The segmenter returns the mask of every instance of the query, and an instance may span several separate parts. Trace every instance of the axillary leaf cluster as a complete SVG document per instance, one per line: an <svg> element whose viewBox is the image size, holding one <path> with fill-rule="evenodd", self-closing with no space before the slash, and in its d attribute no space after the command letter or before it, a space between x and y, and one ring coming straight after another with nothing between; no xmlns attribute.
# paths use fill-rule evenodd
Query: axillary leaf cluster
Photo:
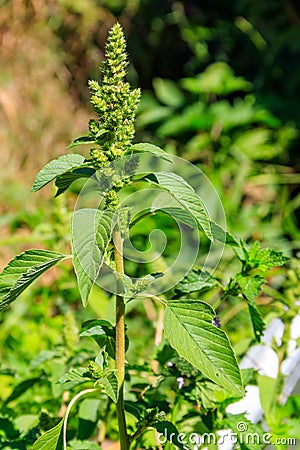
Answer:
<svg viewBox="0 0 300 450"><path fill-rule="evenodd" d="M93 165L96 167L103 167L107 162L123 156L130 147L135 134L134 123L137 108L141 93L139 89L131 90L129 83L124 80L126 75L126 68L128 64L126 49L126 43L121 26L117 23L110 30L106 46L106 59L102 66L102 79L101 86L97 81L89 80L89 85L91 93L91 103L95 111L98 116L98 120L91 119L89 123L89 130L94 139L97 146L90 150Z"/></svg>

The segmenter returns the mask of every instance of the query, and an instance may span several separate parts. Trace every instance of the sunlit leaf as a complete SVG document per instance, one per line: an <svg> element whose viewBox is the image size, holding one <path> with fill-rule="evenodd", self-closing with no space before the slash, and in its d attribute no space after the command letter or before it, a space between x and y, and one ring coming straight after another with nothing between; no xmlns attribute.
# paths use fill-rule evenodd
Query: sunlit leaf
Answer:
<svg viewBox="0 0 300 450"><path fill-rule="evenodd" d="M36 192L60 175L72 169L80 166L84 163L85 159L82 155L76 154L67 154L63 155L56 159L51 161L43 167L37 175L31 190L32 192Z"/></svg>
<svg viewBox="0 0 300 450"><path fill-rule="evenodd" d="M60 423L53 428L46 432L35 442L31 448L31 450L62 450L62 433L63 419Z"/></svg>
<svg viewBox="0 0 300 450"><path fill-rule="evenodd" d="M114 213L110 211L100 211L96 209L85 208L74 212L71 225L73 263L82 300L84 306L86 306L93 285L103 264L105 251L110 241L114 223L113 219Z"/></svg>
<svg viewBox="0 0 300 450"><path fill-rule="evenodd" d="M213 279L209 273L201 270L195 271L197 270L192 270L189 274L185 276L183 280L179 283L178 283L175 290L184 293L186 293L204 290L210 289L221 284L215 279Z"/></svg>
<svg viewBox="0 0 300 450"><path fill-rule="evenodd" d="M241 246L238 240L229 232L225 230L219 225L215 222L211 221L212 234L214 238L220 242L226 243L228 245L236 247L240 247Z"/></svg>
<svg viewBox="0 0 300 450"><path fill-rule="evenodd" d="M235 76L232 69L224 62L217 62L208 66L201 74L196 77L183 79L182 82L182 86L187 90L196 94L203 93L207 93L219 95L226 95L238 91L249 91L253 85L241 77Z"/></svg>
<svg viewBox="0 0 300 450"><path fill-rule="evenodd" d="M158 185L169 193L180 205L184 209L194 218L201 230L203 230L209 239L213 241L213 238L209 215L204 204L198 195L190 185L182 178L174 173L162 172L154 172L154 173L145 177L147 179L152 183Z"/></svg>
<svg viewBox="0 0 300 450"><path fill-rule="evenodd" d="M215 312L211 306L203 302L194 300L186 299L167 301L164 323L165 336L181 357L185 359L198 369L207 377L219 385L229 390L235 395L239 397L243 395L243 390L239 368L232 348L226 334L212 323L215 316Z"/></svg>
<svg viewBox="0 0 300 450"><path fill-rule="evenodd" d="M170 155L169 155L163 150L155 145L148 143L137 143L130 147L129 152L145 153L152 154L169 162L173 162L173 160Z"/></svg>
<svg viewBox="0 0 300 450"><path fill-rule="evenodd" d="M66 255L60 253L47 250L27 250L13 259L6 267L0 275L0 311L6 307L12 302L34 281L47 270L66 257Z"/></svg>

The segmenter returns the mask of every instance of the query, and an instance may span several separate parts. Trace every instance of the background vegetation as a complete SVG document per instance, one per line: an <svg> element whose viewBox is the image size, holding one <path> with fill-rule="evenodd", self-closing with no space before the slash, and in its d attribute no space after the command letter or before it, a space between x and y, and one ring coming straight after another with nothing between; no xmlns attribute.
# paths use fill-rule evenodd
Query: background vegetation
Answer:
<svg viewBox="0 0 300 450"><path fill-rule="evenodd" d="M144 90L137 122L137 140L151 142L200 166L217 189L225 210L228 229L249 243L258 240L281 251L292 258L289 267L272 272L258 303L267 323L276 318L284 318L285 332L282 346L272 345L281 363L287 355L291 321L298 313L300 266L297 258L300 244L300 173L300 110L298 106L300 91L300 7L296 0L181 1L137 0L65 0L41 1L2 0L0 19L1 54L0 59L0 140L1 144L0 253L2 268L16 254L32 246L68 252L68 218L76 197L50 200L49 191L32 197L29 192L35 174L49 159L64 153L66 146L76 137L85 133L90 112L87 79L98 77L97 69L100 63L108 30L117 19L123 26L128 39L128 50L132 64L129 70L130 82ZM42 409L47 423L63 414L69 393L55 383L70 365L84 363L94 349L93 342L78 340L78 326L84 320L97 316L113 321L108 294L99 290L92 294L90 305L83 311L71 268L65 263L59 278L55 268L2 315L0 324L1 354L0 378L1 388L0 442L18 440L20 433L27 433L28 443ZM128 318L134 322L135 345L128 350L128 360L143 362L155 349L154 342L159 312L150 302L145 311L142 306ZM246 313L233 298L220 312L222 326L229 334L238 355L241 359L253 343ZM235 270L230 250L216 273L226 281ZM299 411L299 398L296 394L294 407L286 413L292 420ZM81 423L76 438L83 440L91 435ZM268 423L277 434L281 424L273 418ZM99 406L92 398L86 409L96 411ZM80 414L83 423L87 415L83 404ZM282 435L296 435L287 426ZM278 377L278 394L284 381ZM110 432L112 439L116 437L113 423ZM164 364L161 354L155 364ZM139 329L144 329L143 341L139 336ZM14 448L28 448L16 443ZM174 396L175 388L169 386Z"/></svg>

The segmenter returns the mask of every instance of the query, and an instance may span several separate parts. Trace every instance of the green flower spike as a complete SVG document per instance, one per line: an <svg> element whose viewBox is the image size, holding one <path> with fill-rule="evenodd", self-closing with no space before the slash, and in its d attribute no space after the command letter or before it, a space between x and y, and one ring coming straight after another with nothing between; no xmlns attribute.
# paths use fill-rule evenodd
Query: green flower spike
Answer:
<svg viewBox="0 0 300 450"><path fill-rule="evenodd" d="M91 103L99 118L98 121L94 120L90 120L89 127L90 133L94 136L99 148L92 148L91 153L92 161L96 168L104 166L108 161L112 161L124 155L131 145L135 133L134 126L134 121L137 107L140 96L140 89L131 90L129 84L124 79L126 75L126 68L128 64L126 50L126 43L121 26L117 23L110 30L106 46L106 59L102 67L102 84L95 81L90 81L89 85L91 92Z"/></svg>

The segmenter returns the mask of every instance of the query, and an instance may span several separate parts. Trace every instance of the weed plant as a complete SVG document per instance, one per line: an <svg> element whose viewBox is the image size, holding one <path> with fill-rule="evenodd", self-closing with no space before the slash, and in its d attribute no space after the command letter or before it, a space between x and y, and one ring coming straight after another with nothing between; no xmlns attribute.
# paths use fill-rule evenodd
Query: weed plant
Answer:
<svg viewBox="0 0 300 450"><path fill-rule="evenodd" d="M108 320L101 315L82 321L80 333L72 314L68 312L64 320L62 336L59 340L57 334L47 336L43 324L47 319L56 321L62 328L62 317L47 311L47 307L39 307L40 317L34 329L35 336L48 340L50 350L43 350L30 361L31 377L20 381L10 390L10 381L5 382L4 403L2 408L0 442L4 449L24 448L41 449L99 449L106 437L119 441L121 450L132 448L159 448L163 438L165 447L185 449L190 438L228 428L240 431L240 423L259 435L262 443L264 431L259 424L253 424L243 415L232 415L225 408L244 396L244 387L257 375L251 370L240 370L236 355L222 326L222 310L233 300L247 309L252 329L252 342L260 342L266 325L255 301L267 280L269 287L271 274L289 260L280 251L264 247L257 241L250 245L228 232L211 218L205 202L187 180L175 173L176 160L157 146L149 143L134 143L134 122L140 96L139 88L132 90L125 80L127 63L126 42L120 25L115 24L109 33L101 83L90 81L91 101L96 117L89 120L89 133L76 139L69 145L70 150L82 145L90 146L89 154L69 153L49 162L38 174L32 188L35 193L54 180L58 197L70 189L79 191L78 202L71 219L71 256L60 250L29 249L12 259L0 276L0 306L2 310L14 302L36 279L59 263L63 264L57 295L64 289L75 298L76 294L70 276L69 259L72 259L83 306L93 297L95 303L103 304L103 295L108 299L107 306L115 320ZM174 243L174 229L178 226L185 236L203 239L205 252L216 242L231 249L235 258L234 269L227 277L217 277L204 269L197 258L181 277L169 270L167 263L168 245L165 252L156 257L155 271L147 271L154 261L124 258L129 234L145 253L150 247L143 237L159 215L167 215L174 221L160 219L160 225L165 224L164 234ZM152 358L137 351L130 353L130 344L142 336L151 337L140 318L141 305L145 305L149 323L155 321L155 350ZM269 412L268 423L275 437L280 434L279 423L274 424L274 413L279 407L279 401L274 394L274 402L263 405ZM294 280L284 285L289 291L288 313L290 318L296 317ZM286 436L294 433L294 412L299 409L296 397L285 408L286 413L293 402L293 409L284 431ZM144 204L149 188L164 194L148 208ZM126 197L142 192L142 205L126 203ZM36 385L35 403L29 416L30 392ZM1 375L9 381L14 374L9 367L2 369ZM63 222L64 211L60 210L58 217L62 223L60 241L65 240ZM6 341L13 345L19 334L17 323L15 335ZM238 436L239 445L247 448L242 431ZM26 399L15 410L12 406L24 394ZM78 187L82 181L87 182L81 191ZM20 371L24 376L26 369L21 366ZM28 346L34 342L30 335ZM181 432L187 441L183 442Z"/></svg>

